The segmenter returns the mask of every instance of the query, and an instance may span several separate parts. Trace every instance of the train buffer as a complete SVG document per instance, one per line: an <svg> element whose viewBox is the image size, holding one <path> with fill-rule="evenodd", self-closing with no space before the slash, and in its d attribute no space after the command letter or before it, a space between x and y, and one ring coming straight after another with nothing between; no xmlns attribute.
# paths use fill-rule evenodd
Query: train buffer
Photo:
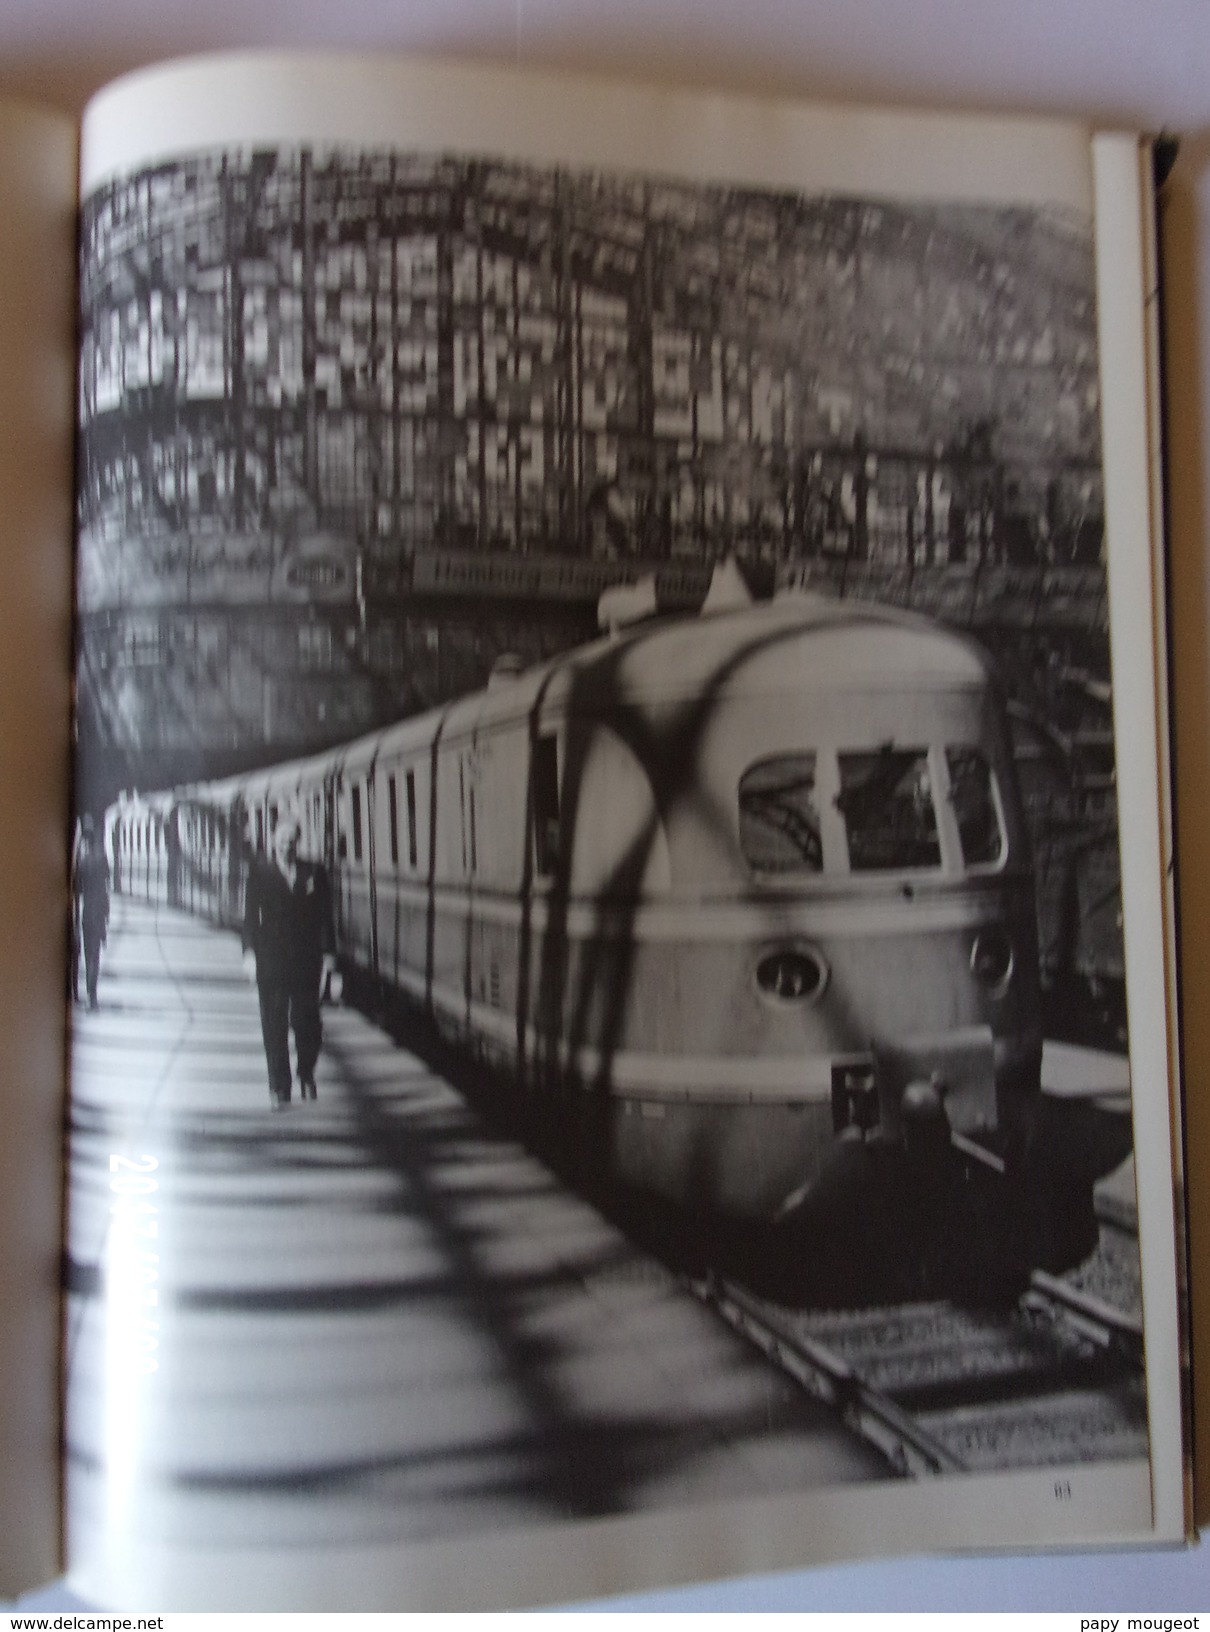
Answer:
<svg viewBox="0 0 1210 1632"><path fill-rule="evenodd" d="M317 1100L270 1110L255 991L243 977L238 938L180 913L115 897L96 1014L75 1009L68 1286L69 1452L79 1469L76 1521L104 1511L120 1485L130 1557L185 1543L196 1553L237 1540L305 1579L340 1580L340 1559L358 1549L697 1501L773 1495L886 1476L883 1464L730 1332L516 1141L492 1129L431 1069L351 1008L326 1008ZM154 1315L115 1324L115 1288L133 1284L154 1294ZM129 1371L119 1394L111 1376L116 1365Z"/></svg>
<svg viewBox="0 0 1210 1632"><path fill-rule="evenodd" d="M1130 1086L1129 1064L1125 1054L1048 1039L1043 1047L1042 1076L1043 1091L1057 1099L1070 1100L1081 1099L1091 1101L1106 1110L1125 1113L1129 1110Z"/></svg>
<svg viewBox="0 0 1210 1632"><path fill-rule="evenodd" d="M1042 1089L1053 1101L1070 1109L1080 1105L1106 1125L1113 1122L1126 1127L1130 1114L1130 1072L1126 1055L1055 1041L1047 1041L1043 1050ZM1130 1235L1137 1235L1137 1208L1133 1154L1128 1154L1100 1176L1094 1187L1094 1209L1099 1220ZM1082 1129L1087 1138L1092 1128Z"/></svg>

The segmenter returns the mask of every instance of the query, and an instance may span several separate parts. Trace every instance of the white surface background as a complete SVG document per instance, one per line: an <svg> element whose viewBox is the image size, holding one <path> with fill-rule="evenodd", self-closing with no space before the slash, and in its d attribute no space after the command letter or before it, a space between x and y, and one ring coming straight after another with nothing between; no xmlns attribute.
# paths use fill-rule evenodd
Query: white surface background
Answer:
<svg viewBox="0 0 1210 1632"><path fill-rule="evenodd" d="M0 0L0 92L22 92L77 110L89 92L124 68L191 51L266 45L357 47L615 71L702 85L921 106L1071 114L1106 124L1170 130L1183 144L1167 203L1165 287L1170 329L1168 393L1172 498L1181 885L1186 1025L1186 1076L1193 1144L1210 1153L1210 1055L1210 859L1205 812L1210 801L1210 668L1206 633L1210 588L1205 535L1210 444L1210 0L820 0L408 0L105 0ZM616 1601L617 1608L754 1609L955 1609L1150 1610L1210 1609L1210 1552L1193 1551L907 1561L821 1569ZM1210 1194L1202 1202L1195 1160L1190 1183L1195 1252L1210 1234ZM41 1604L70 1602L58 1591L35 1595Z"/></svg>

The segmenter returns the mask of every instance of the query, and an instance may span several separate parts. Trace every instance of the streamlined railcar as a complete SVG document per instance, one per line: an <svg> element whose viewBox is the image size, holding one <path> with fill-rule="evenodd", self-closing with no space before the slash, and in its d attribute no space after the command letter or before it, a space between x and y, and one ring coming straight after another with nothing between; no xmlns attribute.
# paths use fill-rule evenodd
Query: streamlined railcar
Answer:
<svg viewBox="0 0 1210 1632"><path fill-rule="evenodd" d="M523 674L499 673L483 691L330 752L114 811L125 878L161 878L166 897L225 922L238 921L246 848L267 848L277 815L289 806L303 825L303 849L331 868L340 953L350 971L422 1009L449 1039L511 1073L534 1111L572 1129L602 1171L700 1212L770 1220L810 1206L856 1149L932 1166L959 1158L1022 1182L1037 1162L1042 1035L1033 880L1003 701L991 664L974 645L928 621L884 609L796 596L741 610L634 626Z"/></svg>

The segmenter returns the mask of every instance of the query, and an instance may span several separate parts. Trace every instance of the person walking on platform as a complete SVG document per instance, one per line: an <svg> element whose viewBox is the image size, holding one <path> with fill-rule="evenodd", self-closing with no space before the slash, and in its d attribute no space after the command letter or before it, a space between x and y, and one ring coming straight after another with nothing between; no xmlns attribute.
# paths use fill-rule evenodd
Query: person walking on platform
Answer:
<svg viewBox="0 0 1210 1632"><path fill-rule="evenodd" d="M98 1008L98 989L101 947L105 944L109 917L109 869L103 846L96 833L94 821L90 814L82 818L80 839L76 854L72 882L73 902L72 977L73 997L78 998L78 965L81 946L84 956L88 1005L90 1011Z"/></svg>
<svg viewBox="0 0 1210 1632"><path fill-rule="evenodd" d="M243 937L245 970L257 985L272 1107L283 1110L290 1102L292 1083L289 1050L289 1029L294 1031L300 1098L316 1098L315 1071L321 1040L320 999L324 982L335 966L331 896L327 873L321 865L299 859L300 824L294 816L283 811L272 836L272 857L255 856L248 870Z"/></svg>

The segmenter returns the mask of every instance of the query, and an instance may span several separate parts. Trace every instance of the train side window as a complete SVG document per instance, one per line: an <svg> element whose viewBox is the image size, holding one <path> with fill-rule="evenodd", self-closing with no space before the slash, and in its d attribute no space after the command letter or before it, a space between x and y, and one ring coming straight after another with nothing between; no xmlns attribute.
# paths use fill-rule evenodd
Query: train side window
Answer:
<svg viewBox="0 0 1210 1632"><path fill-rule="evenodd" d="M396 779L393 773L388 778L388 806L391 865L398 867L399 858L398 825L398 808Z"/></svg>
<svg viewBox="0 0 1210 1632"><path fill-rule="evenodd" d="M264 813L262 809L258 808L255 814L256 851L263 854L265 846L265 834Z"/></svg>
<svg viewBox="0 0 1210 1632"><path fill-rule="evenodd" d="M418 863L418 846L416 788L415 771L407 770L405 784L407 813L409 862L414 869Z"/></svg>
<svg viewBox="0 0 1210 1632"><path fill-rule="evenodd" d="M1005 854L1005 841L997 787L991 766L981 750L972 746L946 748L946 761L949 778L949 797L958 829L964 864L968 866L995 866Z"/></svg>
<svg viewBox="0 0 1210 1632"><path fill-rule="evenodd" d="M360 863L363 855L362 809L361 787L355 784L351 790L352 810L352 822L353 856L354 861Z"/></svg>
<svg viewBox="0 0 1210 1632"><path fill-rule="evenodd" d="M538 738L534 745L532 764L532 805L534 816L535 865L539 876L553 874L557 868L561 843L558 771L557 739L553 733Z"/></svg>
<svg viewBox="0 0 1210 1632"><path fill-rule="evenodd" d="M755 762L742 775L739 785L739 828L741 849L748 864L759 872L821 872L823 863L820 815L815 799L816 755L812 753L778 755Z"/></svg>
<svg viewBox="0 0 1210 1632"><path fill-rule="evenodd" d="M941 852L927 748L900 749L888 744L874 751L839 753L838 760L840 788L836 802L845 823L851 871L940 868Z"/></svg>

